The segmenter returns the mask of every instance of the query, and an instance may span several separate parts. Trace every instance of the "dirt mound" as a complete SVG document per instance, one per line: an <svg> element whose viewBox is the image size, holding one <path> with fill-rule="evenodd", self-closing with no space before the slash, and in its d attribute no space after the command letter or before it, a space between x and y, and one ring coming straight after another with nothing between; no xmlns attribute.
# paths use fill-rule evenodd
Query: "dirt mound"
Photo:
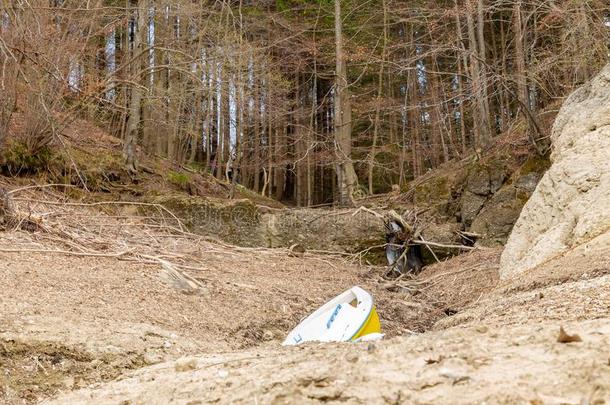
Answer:
<svg viewBox="0 0 610 405"><path fill-rule="evenodd" d="M518 289L508 289L505 283L489 293L480 283L464 295L473 295L468 306L453 316L442 318L435 326L436 331L421 333L408 332L401 336L379 342L359 344L311 344L289 348L267 345L244 351L180 359L130 373L123 380L85 389L59 397L51 403L114 403L127 401L133 403L187 403L194 401L225 403L251 403L253 398L260 403L306 403L329 402L356 403L545 403L558 404L605 403L610 397L610 331L608 313L610 305L610 275L560 284L551 284L531 290L524 284ZM429 281L452 274L435 292L465 291L476 278L469 278L469 273L485 271L485 263L497 262L498 251L481 251L437 265L423 276ZM578 335L574 343L559 342L560 326L571 336ZM600 251L589 250L589 258L598 258ZM581 252L575 252L573 257L566 256L565 260L574 260ZM550 262L545 266L559 266L564 264ZM538 279L547 271L540 267ZM387 304L379 300L378 305L382 309Z"/></svg>
<svg viewBox="0 0 610 405"><path fill-rule="evenodd" d="M595 239L585 246L567 252L561 257L546 262L524 273L518 279L501 281L496 288L482 295L481 299L470 305L454 317L440 320L435 327L442 328L479 322L487 322L504 325L521 324L537 319L563 321L573 321L608 317L608 308L610 308L610 290L608 286L610 279L610 232Z"/></svg>
<svg viewBox="0 0 610 405"><path fill-rule="evenodd" d="M145 363L141 354L114 355L110 353L104 356L94 356L75 346L71 347L55 342L21 340L17 338L13 339L3 336L0 340L0 362L3 371L0 375L0 399L7 403L34 402L41 398L50 396L58 392L87 387L91 384L115 379L129 370L143 367Z"/></svg>
<svg viewBox="0 0 610 405"><path fill-rule="evenodd" d="M384 288L395 291L395 295L382 295L377 298L377 306L386 319L398 320L406 328L405 333L420 333L430 330L436 324L444 319L450 319L460 313L470 305L477 302L496 287L498 280L499 259L501 251L497 249L483 249L470 252L424 268L423 272L413 278L382 282Z"/></svg>
<svg viewBox="0 0 610 405"><path fill-rule="evenodd" d="M297 348L275 348L212 356L187 358L138 371L123 380L66 395L48 403L160 403L320 403L449 403L453 404L490 403L560 403L564 404L601 403L610 396L608 359L610 342L610 323L605 320L566 324L566 329L572 333L577 332L583 342L566 344L557 342L559 327L552 323L529 324L524 326L456 329L410 336L373 344L310 345Z"/></svg>

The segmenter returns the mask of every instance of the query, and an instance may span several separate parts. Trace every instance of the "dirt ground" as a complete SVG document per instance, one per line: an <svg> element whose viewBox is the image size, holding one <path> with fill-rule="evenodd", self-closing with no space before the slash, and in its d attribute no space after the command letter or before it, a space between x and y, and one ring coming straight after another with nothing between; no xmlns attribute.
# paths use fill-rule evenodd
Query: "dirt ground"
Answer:
<svg viewBox="0 0 610 405"><path fill-rule="evenodd" d="M429 267L414 279L389 280L382 277L385 269L359 265L349 257L313 255L293 257L284 249L237 249L180 233L160 234L132 219L120 218L120 226L94 232L91 224L119 220L114 211L101 220L92 216L94 211L53 211L54 215L41 228L1 233L0 246L0 345L0 401L11 404L44 401L55 403L297 403L320 402L372 403L599 403L610 400L610 265L607 259L607 238L562 256L518 280L498 281L499 250L481 249ZM373 294L387 339L373 343L316 345L284 348L279 345L290 329L328 299L354 285L359 285ZM197 287L189 289L179 288L159 260L171 260ZM558 343L559 326L582 337L582 342ZM73 219L81 212L80 220L66 225L68 212Z"/></svg>
<svg viewBox="0 0 610 405"><path fill-rule="evenodd" d="M112 258L80 257L46 253L0 253L0 283L7 287L0 301L0 357L5 372L0 378L0 392L8 403L21 398L31 402L65 389L83 387L118 377L128 370L187 355L229 353L254 347L272 349L278 346L292 327L327 300L354 285L362 286L374 295L385 333L390 337L428 328L438 318L446 317L444 307L452 305L440 300L428 303L424 292L413 296L380 277L384 269L360 267L343 259L306 255L302 258L289 257L284 250L240 253L221 251L201 252L206 270L190 273L206 287L205 294L186 294L164 281L160 265L133 263ZM15 241L28 236L13 233L11 245L0 244L0 249L14 246ZM464 297L457 297L456 306ZM431 283L431 290L439 285Z"/></svg>
<svg viewBox="0 0 610 405"><path fill-rule="evenodd" d="M406 403L431 404L443 403L462 404L480 403L503 404L525 403L530 404L602 404L609 396L610 368L608 364L610 325L606 319L565 325L569 330L578 332L584 342L563 344L557 342L558 326L548 322L509 327L468 327L395 338L381 343L313 345L296 348L262 348L236 353L190 357L140 370L117 382L68 394L49 403L126 403L131 404L196 403L270 403L281 404L326 402L331 403L399 404Z"/></svg>

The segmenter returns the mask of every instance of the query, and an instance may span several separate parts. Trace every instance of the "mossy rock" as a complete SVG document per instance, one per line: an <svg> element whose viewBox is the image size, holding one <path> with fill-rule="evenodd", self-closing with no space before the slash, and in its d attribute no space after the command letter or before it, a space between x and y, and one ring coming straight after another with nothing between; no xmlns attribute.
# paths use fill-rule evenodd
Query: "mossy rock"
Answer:
<svg viewBox="0 0 610 405"><path fill-rule="evenodd" d="M444 176L437 177L433 177L415 186L414 193L414 203L419 206L436 206L438 211L445 211L445 208L451 198L451 184L448 177Z"/></svg>
<svg viewBox="0 0 610 405"><path fill-rule="evenodd" d="M112 183L123 184L130 183L129 175L123 170L123 162L120 154L110 151L97 150L96 153L90 153L74 148L69 148L65 153L64 160L69 163L64 166L61 181L79 186L84 182L90 191L109 191ZM71 162L73 160L78 169L78 174Z"/></svg>
<svg viewBox="0 0 610 405"><path fill-rule="evenodd" d="M454 222L446 222L444 223L430 223L422 232L422 237L427 241L447 245L461 245L461 239L458 231L461 231L461 224ZM425 264L431 264L435 263L437 259L442 260L463 253L463 251L459 249L434 246L427 247L422 246L422 255Z"/></svg>
<svg viewBox="0 0 610 405"><path fill-rule="evenodd" d="M462 222L466 227L470 226L479 213L487 202L488 197L470 192L471 191L465 191L462 195L460 202L461 203L460 218Z"/></svg>
<svg viewBox="0 0 610 405"><path fill-rule="evenodd" d="M527 160L519 169L517 172L519 177L527 175L533 173L543 174L551 167L551 162L548 156L544 156L534 155Z"/></svg>
<svg viewBox="0 0 610 405"><path fill-rule="evenodd" d="M498 191L489 201L472 222L469 231L481 235L478 243L484 246L496 246L503 245L506 241L511 230L518 218L525 202L517 197L517 191L512 184L507 184Z"/></svg>
<svg viewBox="0 0 610 405"><path fill-rule="evenodd" d="M469 230L482 236L478 243L485 246L496 246L503 245L506 241L525 204L532 194L540 180L549 166L549 161L546 157L533 156L526 161L510 178L500 190L493 194L473 220Z"/></svg>
<svg viewBox="0 0 610 405"><path fill-rule="evenodd" d="M477 162L469 167L467 176L465 189L475 194L484 196L492 194L499 190L503 184L510 175L510 168L501 160L494 160L487 162Z"/></svg>
<svg viewBox="0 0 610 405"><path fill-rule="evenodd" d="M178 195L166 195L155 199L151 202L163 205L181 220L192 232L207 236L215 237L224 241L242 246L265 246L261 230L260 215L254 203L249 200L226 200Z"/></svg>
<svg viewBox="0 0 610 405"><path fill-rule="evenodd" d="M2 174L12 176L37 174L43 172L59 172L64 163L62 156L58 154L49 146L45 146L34 152L24 143L20 141L10 140L6 144L2 153L0 167Z"/></svg>
<svg viewBox="0 0 610 405"><path fill-rule="evenodd" d="M182 172L178 172L170 170L167 175L168 182L176 186L182 190L188 190L191 179L190 175Z"/></svg>

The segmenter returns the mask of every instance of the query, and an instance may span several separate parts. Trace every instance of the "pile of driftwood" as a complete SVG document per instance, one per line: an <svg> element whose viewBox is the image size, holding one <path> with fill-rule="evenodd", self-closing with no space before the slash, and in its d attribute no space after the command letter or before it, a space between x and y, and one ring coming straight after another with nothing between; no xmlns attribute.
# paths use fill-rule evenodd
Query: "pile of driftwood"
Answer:
<svg viewBox="0 0 610 405"><path fill-rule="evenodd" d="M246 248L228 244L217 239L191 233L176 215L160 204L124 201L100 201L88 202L71 200L62 192L56 192L72 186L60 184L48 184L9 189L0 187L0 231L7 231L0 239L0 252L11 253L36 253L88 257L104 257L124 261L159 265L162 278L173 287L188 295L206 295L208 278L204 276L210 261L220 262L230 255L245 261L251 260L252 252L280 261L295 253L295 249ZM333 268L332 263L325 260L323 256L307 253L311 259L323 261Z"/></svg>
<svg viewBox="0 0 610 405"><path fill-rule="evenodd" d="M389 268L385 275L387 277L400 277L406 274L416 274L420 272L424 265L422 254L422 249L428 249L437 262L440 261L433 248L457 249L462 250L473 250L475 247L464 245L458 245L429 241L425 240L422 234L425 225L423 220L419 216L420 212L413 210L408 211L401 215L394 210L390 210L384 215L366 207L360 207L354 212L354 216L361 212L366 212L373 215L383 221L386 233L385 237L386 241L384 247ZM472 237L477 237L473 234L468 234Z"/></svg>
<svg viewBox="0 0 610 405"><path fill-rule="evenodd" d="M202 294L205 290L201 277L194 278L186 273L206 269L206 262L201 257L200 251L220 256L249 254L255 252L262 255L293 256L302 257L304 253L300 246L293 246L289 249L246 248L230 245L219 240L190 233L177 216L159 204L140 202L115 201L75 202L54 189L63 190L70 185L49 184L28 186L9 190L0 186L0 230L17 231L14 235L21 234L20 238L6 235L0 246L0 252L46 253L79 256L109 257L121 260L160 265L167 281L188 294ZM416 211L408 211L401 215L394 211L389 211L383 215L369 208L361 207L351 214L362 212L372 214L386 224L386 253L388 268L384 278L403 281L422 270L423 264L421 257L422 249L429 249L434 257L434 247L470 250L474 247L426 241L422 235L424 224ZM313 251L307 255L335 267L323 258L328 255L317 256Z"/></svg>
<svg viewBox="0 0 610 405"><path fill-rule="evenodd" d="M31 231L37 230L42 222L42 217L30 211L31 212L24 211L14 204L11 195L14 191L8 191L4 188L0 186L0 229L5 230L12 230L21 229Z"/></svg>
<svg viewBox="0 0 610 405"><path fill-rule="evenodd" d="M228 246L222 242L189 233L179 219L163 206L151 203L119 201L76 202L68 200L63 193L54 192L53 188L71 186L51 184L11 189L0 188L0 231L7 231L0 246L0 252L13 253L35 253L114 258L118 260L133 261L146 264L157 264L161 266L161 277L169 284L187 294L201 295L208 293L200 277L196 278L186 272L205 269L205 264L198 257L198 252L226 254L229 249L234 256L246 253L243 249ZM157 212L153 214L138 213L137 208L145 208ZM40 199L41 189L46 199ZM137 209L124 210L130 206Z"/></svg>

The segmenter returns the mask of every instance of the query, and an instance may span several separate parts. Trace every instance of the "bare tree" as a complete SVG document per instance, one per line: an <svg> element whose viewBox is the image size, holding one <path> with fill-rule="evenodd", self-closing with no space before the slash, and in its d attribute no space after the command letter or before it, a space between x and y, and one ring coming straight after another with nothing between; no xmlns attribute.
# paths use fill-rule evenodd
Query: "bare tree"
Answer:
<svg viewBox="0 0 610 405"><path fill-rule="evenodd" d="M336 79L334 93L334 105L335 109L334 113L335 145L337 157L337 180L339 187L339 202L342 204L353 204L353 194L355 186L359 183L351 158L352 142L351 134L352 126L351 97L348 85L347 70L343 46L342 20L341 7L341 0L335 0L335 45L336 69L335 73Z"/></svg>

